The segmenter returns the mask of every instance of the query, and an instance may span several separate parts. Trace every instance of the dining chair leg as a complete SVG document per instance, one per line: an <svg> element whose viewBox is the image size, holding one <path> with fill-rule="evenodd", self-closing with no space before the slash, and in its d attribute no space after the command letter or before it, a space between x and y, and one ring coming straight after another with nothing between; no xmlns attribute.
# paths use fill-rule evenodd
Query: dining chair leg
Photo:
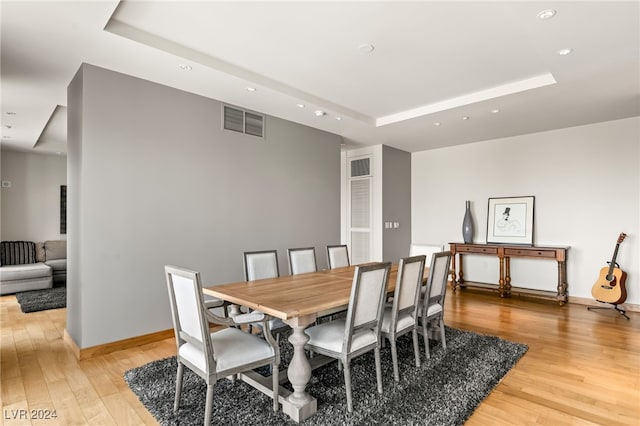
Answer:
<svg viewBox="0 0 640 426"><path fill-rule="evenodd" d="M205 412L204 425L209 426L211 422L212 413L213 407L213 403L214 389L215 383L207 385L206 399Z"/></svg>
<svg viewBox="0 0 640 426"><path fill-rule="evenodd" d="M382 380L381 359L380 349L381 348L377 347L374 351L376 367L376 371L377 383L378 393L381 394L383 393L382 384Z"/></svg>
<svg viewBox="0 0 640 426"><path fill-rule="evenodd" d="M390 339L391 350L392 362L393 366L394 380L399 383L399 373L397 355L397 348L396 344L395 339Z"/></svg>
<svg viewBox="0 0 640 426"><path fill-rule="evenodd" d="M272 375L273 397L273 412L277 412L279 408L278 398L279 390L279 368L277 364L274 369L272 366L273 373L272 371Z"/></svg>
<svg viewBox="0 0 640 426"><path fill-rule="evenodd" d="M416 368L421 366L419 350L418 337L418 333L416 328L414 328L412 332L415 361Z"/></svg>
<svg viewBox="0 0 640 426"><path fill-rule="evenodd" d="M446 346L445 331L444 321L442 317L441 316L440 323L441 339L442 343L442 347L446 350Z"/></svg>
<svg viewBox="0 0 640 426"><path fill-rule="evenodd" d="M350 366L350 362L345 362L343 366L344 374L345 386L347 402L347 408L349 413L353 412L352 401L351 383Z"/></svg>
<svg viewBox="0 0 640 426"><path fill-rule="evenodd" d="M184 369L184 365L180 362L178 362L177 374L176 379L176 388L174 404L174 412L177 412L179 405L181 394L182 386L182 382Z"/></svg>
<svg viewBox="0 0 640 426"><path fill-rule="evenodd" d="M428 359L430 358L429 344L428 331L427 323L423 321L423 335L425 347L425 352L427 360Z"/></svg>

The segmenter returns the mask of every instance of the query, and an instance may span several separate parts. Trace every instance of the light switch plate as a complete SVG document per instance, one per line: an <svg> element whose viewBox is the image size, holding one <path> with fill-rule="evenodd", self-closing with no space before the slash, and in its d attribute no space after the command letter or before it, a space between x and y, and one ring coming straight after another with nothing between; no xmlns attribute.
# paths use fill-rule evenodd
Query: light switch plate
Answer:
<svg viewBox="0 0 640 426"><path fill-rule="evenodd" d="M9 181L2 181L2 187L5 188L10 188L11 186L11 182Z"/></svg>

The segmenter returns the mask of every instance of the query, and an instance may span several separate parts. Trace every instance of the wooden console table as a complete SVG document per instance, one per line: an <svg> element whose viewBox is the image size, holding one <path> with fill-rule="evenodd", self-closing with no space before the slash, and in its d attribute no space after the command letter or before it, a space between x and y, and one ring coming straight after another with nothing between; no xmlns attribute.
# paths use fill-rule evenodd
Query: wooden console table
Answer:
<svg viewBox="0 0 640 426"><path fill-rule="evenodd" d="M450 250L452 254L452 264L451 266L455 290L466 285L473 285L472 283L466 284L464 280L463 264L462 259L464 254L473 254L497 256L499 259L500 271L498 287L500 297L509 297L511 294L510 257L556 260L558 267L558 279L556 300L562 305L568 301L567 291L566 270L566 253L569 247L529 246L521 246L517 245L460 243L450 242ZM459 265L457 280L456 277L456 264ZM459 262L455 262L457 253Z"/></svg>

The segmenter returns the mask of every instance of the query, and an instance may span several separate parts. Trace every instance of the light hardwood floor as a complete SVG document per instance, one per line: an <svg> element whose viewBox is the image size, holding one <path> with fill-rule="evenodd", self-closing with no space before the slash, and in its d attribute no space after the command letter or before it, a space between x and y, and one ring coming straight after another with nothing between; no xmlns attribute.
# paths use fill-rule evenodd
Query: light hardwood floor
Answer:
<svg viewBox="0 0 640 426"><path fill-rule="evenodd" d="M448 326L489 334L529 345L529 350L480 406L466 424L473 425L520 424L569 425L640 425L640 313L629 312L630 322L614 312L589 312L584 305L569 305L562 307L551 301L536 301L520 298L500 299L495 294L465 291L448 294L445 320ZM0 322L2 425L47 424L135 425L156 423L125 384L122 374L128 369L175 354L175 341L170 339L77 362L62 340L67 310L62 309L26 314L21 312L14 296L2 296L0 300ZM50 420L30 420L31 410L55 410L58 418Z"/></svg>

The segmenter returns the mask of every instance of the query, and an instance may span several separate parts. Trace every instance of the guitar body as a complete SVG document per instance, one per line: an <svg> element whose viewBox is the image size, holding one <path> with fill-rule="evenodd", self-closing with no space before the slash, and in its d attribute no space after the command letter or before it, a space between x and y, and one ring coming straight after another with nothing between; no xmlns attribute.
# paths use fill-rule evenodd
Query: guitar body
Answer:
<svg viewBox="0 0 640 426"><path fill-rule="evenodd" d="M603 267L600 271L600 276L592 288L592 296L598 301L613 304L623 304L627 297L625 285L627 273L618 268ZM606 277L613 278L609 281Z"/></svg>
<svg viewBox="0 0 640 426"><path fill-rule="evenodd" d="M597 301L604 302L616 305L623 303L627 297L625 285L626 277L626 273L617 267L616 259L619 247L626 237L626 233L620 233L613 255L608 267L603 267L600 271L600 276L592 288L592 295Z"/></svg>

